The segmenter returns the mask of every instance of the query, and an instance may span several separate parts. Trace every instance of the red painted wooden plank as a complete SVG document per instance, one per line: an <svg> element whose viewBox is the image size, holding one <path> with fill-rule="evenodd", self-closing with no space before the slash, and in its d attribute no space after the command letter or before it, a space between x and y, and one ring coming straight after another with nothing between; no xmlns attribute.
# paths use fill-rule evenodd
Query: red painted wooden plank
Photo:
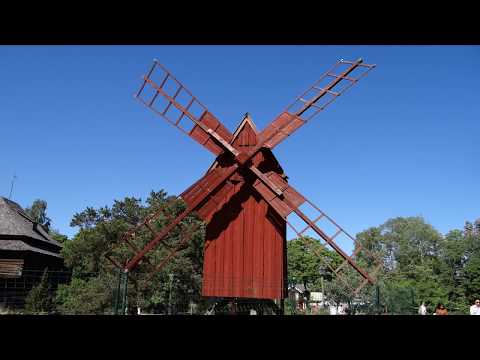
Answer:
<svg viewBox="0 0 480 360"><path fill-rule="evenodd" d="M209 112L206 112L203 116L200 121L219 134L226 142L230 142L231 141L233 137L231 133L224 127L214 115Z"/></svg>
<svg viewBox="0 0 480 360"><path fill-rule="evenodd" d="M305 121L298 117L294 116L287 112L283 112L277 119L272 122L272 124L262 131L261 135L264 139L268 139L269 137L273 136L265 145L271 148L275 147L279 143L288 136L305 123ZM276 133L276 129L282 129L281 132Z"/></svg>
<svg viewBox="0 0 480 360"><path fill-rule="evenodd" d="M284 258L286 257L286 253L284 247L284 241L286 238L286 223L284 219L279 215L271 212L271 220L274 227L276 235L275 239L274 256L274 260L275 288L275 294L277 299L284 298Z"/></svg>
<svg viewBox="0 0 480 360"><path fill-rule="evenodd" d="M265 213L264 220L264 225L263 248L263 257L264 261L263 268L263 282L262 297L271 297L271 286L272 278L271 274L272 250L272 237L276 236L272 230L272 227ZM268 210L266 208L266 213Z"/></svg>
<svg viewBox="0 0 480 360"><path fill-rule="evenodd" d="M208 149L213 152L217 155L223 154L223 147L218 144L211 135L207 133L197 125L195 125L190 132L190 136L200 143ZM226 142L231 142L232 136L228 130L209 112L205 112L202 116L199 121L200 122L219 134Z"/></svg>
<svg viewBox="0 0 480 360"><path fill-rule="evenodd" d="M245 236L244 243L244 268L243 272L244 282L244 296L249 297L253 297L253 229L255 225L255 206L256 200L252 195L247 201L245 208L245 213L244 232Z"/></svg>
<svg viewBox="0 0 480 360"><path fill-rule="evenodd" d="M271 182L272 180L272 183L283 191L288 188L288 184L286 180L280 175L277 173L273 171L269 171L266 175Z"/></svg>
<svg viewBox="0 0 480 360"><path fill-rule="evenodd" d="M214 275L215 279L215 287L214 289L215 293L218 293L218 296L223 296L221 290L223 286L224 256L225 229L220 229L223 227L223 223L219 224L220 228L215 230L220 232L218 237L216 239L217 244L216 248L215 257L216 261L215 266L215 271Z"/></svg>
<svg viewBox="0 0 480 360"><path fill-rule="evenodd" d="M214 277L212 277L215 271L215 250L216 242L211 239L206 238L204 256L203 277L202 296L212 296L214 293Z"/></svg>
<svg viewBox="0 0 480 360"><path fill-rule="evenodd" d="M273 284L272 295L276 298L281 298L281 286L283 278L283 271L280 260L282 259L282 255L280 251L282 238L278 228L274 225L275 233L274 231L273 245L272 256L273 258L271 271L273 280L272 283Z"/></svg>
<svg viewBox="0 0 480 360"><path fill-rule="evenodd" d="M224 244L223 271L223 291L225 297L232 293L233 289L232 282L233 271L232 273L233 251L233 242L235 239L235 220L234 215L235 201L233 201L230 206L227 207L226 214L227 219L228 223L226 225ZM234 192L234 189L231 190Z"/></svg>
<svg viewBox="0 0 480 360"><path fill-rule="evenodd" d="M272 251L272 262L271 266L272 278L272 284L273 288L272 291L272 295L276 298L281 298L281 287L283 275L282 272L282 267L280 266L279 255L281 260L281 254L279 254L279 249L281 245L281 236L280 229L275 225L273 225L274 233Z"/></svg>
<svg viewBox="0 0 480 360"><path fill-rule="evenodd" d="M254 297L262 297L262 285L261 281L263 277L263 239L265 227L264 218L265 206L265 202L262 198L258 203L257 207L258 211L258 217L255 218L256 223L258 223L258 226L254 227L254 233L253 237L254 245L253 264L254 268L253 275L254 273L253 279Z"/></svg>
<svg viewBox="0 0 480 360"><path fill-rule="evenodd" d="M248 142L250 146L255 146L257 143L257 136L253 129L249 132L249 137Z"/></svg>
<svg viewBox="0 0 480 360"><path fill-rule="evenodd" d="M244 231L244 221L245 212L243 208L244 204L240 203L241 210L235 222L235 227L234 231L235 237L233 245L233 267L234 283L233 292L239 296L242 296L242 281L244 277L243 270L243 253ZM241 187L241 183L236 186Z"/></svg>
<svg viewBox="0 0 480 360"><path fill-rule="evenodd" d="M276 238L275 245L275 255L274 253L275 261L275 273L278 278L277 281L277 298L283 298L285 293L284 289L286 269L284 269L284 259L286 262L286 248L284 248L286 237L286 224L284 220L279 217L277 224Z"/></svg>

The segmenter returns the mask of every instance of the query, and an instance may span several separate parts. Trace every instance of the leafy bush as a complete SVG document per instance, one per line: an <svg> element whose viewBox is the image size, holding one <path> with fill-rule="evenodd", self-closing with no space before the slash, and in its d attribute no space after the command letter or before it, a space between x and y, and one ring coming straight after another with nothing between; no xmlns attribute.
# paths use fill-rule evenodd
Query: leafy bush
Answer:
<svg viewBox="0 0 480 360"><path fill-rule="evenodd" d="M61 314L103 314L111 311L112 303L112 291L109 284L112 281L108 281L105 277L94 277L86 280L74 277L69 285L60 285L57 291L56 297L57 309Z"/></svg>
<svg viewBox="0 0 480 360"><path fill-rule="evenodd" d="M25 310L27 313L36 314L47 313L51 312L54 308L53 297L52 299L51 290L48 280L48 271L46 268L39 284L32 288L26 298L25 303Z"/></svg>

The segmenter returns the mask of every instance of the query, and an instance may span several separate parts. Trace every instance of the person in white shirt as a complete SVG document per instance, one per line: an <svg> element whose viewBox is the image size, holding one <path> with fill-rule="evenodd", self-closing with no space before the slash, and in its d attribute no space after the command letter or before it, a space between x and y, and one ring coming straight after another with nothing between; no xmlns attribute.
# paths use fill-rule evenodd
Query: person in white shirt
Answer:
<svg viewBox="0 0 480 360"><path fill-rule="evenodd" d="M423 301L418 310L418 314L421 315L425 315L427 314L427 310L425 305Z"/></svg>
<svg viewBox="0 0 480 360"><path fill-rule="evenodd" d="M480 315L480 299L476 299L474 304L470 307L470 315Z"/></svg>

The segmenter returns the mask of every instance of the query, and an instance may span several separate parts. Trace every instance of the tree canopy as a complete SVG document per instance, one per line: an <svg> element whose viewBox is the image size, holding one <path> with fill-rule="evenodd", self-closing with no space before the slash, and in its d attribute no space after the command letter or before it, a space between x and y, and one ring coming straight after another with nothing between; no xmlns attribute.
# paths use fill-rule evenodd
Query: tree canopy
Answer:
<svg viewBox="0 0 480 360"><path fill-rule="evenodd" d="M49 231L51 220L47 215L47 202L44 200L36 199L30 207L25 208L25 212L36 222L41 225L45 228L47 232Z"/></svg>
<svg viewBox="0 0 480 360"><path fill-rule="evenodd" d="M63 244L69 239L66 235L61 234L59 230L53 229L51 227L52 222L51 218L47 214L47 208L48 206L47 201L40 199L36 199L30 207L25 208L25 212L36 222L42 226L52 239Z"/></svg>
<svg viewBox="0 0 480 360"><path fill-rule="evenodd" d="M363 245L375 251L382 257L383 267L380 277L380 286L384 294L397 294L402 291L406 293L411 292L415 299L413 303L417 305L424 301L431 313L438 302L444 303L452 312L465 313L471 302L480 292L480 231L467 222L464 231L458 230L452 230L444 236L436 230L421 217L400 217L389 220L377 227L371 228L357 234L357 240Z"/></svg>
<svg viewBox="0 0 480 360"><path fill-rule="evenodd" d="M454 229L443 235L421 217L399 217L390 219L378 226L369 228L357 234L357 242L377 255L382 261L377 283L383 310L392 313L412 313L423 301L431 314L437 303L443 302L452 313L467 313L472 301L480 296L480 219L473 222L466 222L464 229ZM88 207L72 216L71 226L79 228L78 233L70 240L58 231L49 229L50 236L64 245L62 252L66 265L72 272L71 283L58 286L54 304L40 304L42 308L55 306L60 313L110 313L118 280L118 270L106 259L105 254L117 244L125 232L139 223L148 215L163 207L165 212L152 223L153 228L158 231L169 222L168 218L180 214L185 208L185 203L161 190L151 192L146 200L130 197L114 201L112 205L98 208ZM128 302L132 313L138 305L145 311L165 311L166 304L171 302L178 307L187 306L186 301L194 301L200 310L208 305L201 295L201 287L205 225L194 213L183 221L165 240L166 245L175 244L184 230L194 229L188 246L181 250L166 266L149 278L153 265L158 264L166 255L168 250L164 247L158 247L148 255L148 261L143 261L132 273L129 279ZM314 238L305 237L287 241L288 284L302 284L308 291L324 291L328 300L335 304L372 301L372 288L366 288L354 299L352 294L333 272L344 261L337 253L327 248ZM46 201L37 200L26 210L38 223L50 225ZM141 230L131 242L140 249L151 239L151 233ZM127 246L120 246L113 251L113 257L124 261L133 254ZM42 285L35 289L29 300L30 308L34 309L46 287ZM374 264L360 252L354 259L368 272L372 271ZM355 286L358 282L355 271L347 266L343 273L344 278Z"/></svg>
<svg viewBox="0 0 480 360"><path fill-rule="evenodd" d="M336 253L328 249L317 240L311 237L303 237L297 239L291 240L287 242L287 249L288 275L290 284L301 284L307 289L311 291L320 291L321 287L321 283L320 279L323 278L328 281L333 278L332 270L338 267L343 259Z"/></svg>
<svg viewBox="0 0 480 360"><path fill-rule="evenodd" d="M480 295L480 219L472 223L466 222L464 230L455 229L443 235L421 217L396 217L388 220L379 226L369 228L357 234L356 239L360 245L374 253L381 261L377 284L380 304L383 308L379 310L391 313L414 313L423 301L431 314L434 310L435 306L443 302L452 313L467 313L472 301ZM322 245L318 240L311 238L300 238L288 242L288 265L289 281L302 284L310 291L324 291L327 299L332 304L345 303L351 305L355 303L375 302L376 291L375 287L366 287L355 297L348 284L357 287L359 276L350 266L342 272L343 279L334 275L327 264L336 269L342 260L339 255ZM373 271L374 263L361 252L354 258L368 273ZM324 281L322 290L320 281L322 277ZM315 252L320 253L321 257L316 256Z"/></svg>
<svg viewBox="0 0 480 360"><path fill-rule="evenodd" d="M126 231L163 206L165 212L151 225L158 231L167 223L167 216L175 217L185 209L185 205L182 201L170 196L162 190L157 192L152 191L146 201L133 197L127 197L122 200L115 200L111 207L106 206L96 209L89 207L73 216L71 226L80 227L79 231L72 240L66 242L62 251L66 265L73 271L73 281L68 285L61 285L56 295L60 310L65 313L80 313L84 311L96 313L103 313L111 311L112 303L119 270L106 259L105 255L121 238ZM128 298L132 313L137 305L145 311L156 310L166 305L169 299L182 303L176 306L185 306L184 301L196 300L197 303L201 303L201 279L203 260L203 245L205 225L193 214L185 219L179 227L190 228L195 225L197 230L193 232L188 247L180 251L161 271L153 272L152 266L158 264L168 253L166 247L158 247L148 255L148 260L139 264L130 275ZM141 230L131 241L138 248L142 248L151 238L151 234ZM113 251L112 257L124 262L132 253L127 246L121 245ZM177 227L164 242L171 245L178 241L181 230ZM93 296L96 300L89 302L87 310L85 302ZM148 277L153 273L153 278Z"/></svg>

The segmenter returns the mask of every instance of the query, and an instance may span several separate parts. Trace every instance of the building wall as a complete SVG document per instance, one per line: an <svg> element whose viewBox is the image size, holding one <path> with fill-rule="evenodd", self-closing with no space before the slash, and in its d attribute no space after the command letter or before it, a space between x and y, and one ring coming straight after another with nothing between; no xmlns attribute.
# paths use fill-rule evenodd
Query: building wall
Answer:
<svg viewBox="0 0 480 360"><path fill-rule="evenodd" d="M265 299L281 299L287 297L286 278L286 221L271 209L252 187L253 182L257 179L246 170L240 174L235 174L219 192L220 203L215 205L214 213L208 222L204 255L203 296L252 298ZM245 122L240 128L232 143L235 148L241 152L248 151L257 144L257 134L251 122ZM261 151L253 157L252 162L264 172L273 171L283 174L283 171L270 151ZM218 166L229 166L218 158Z"/></svg>
<svg viewBox="0 0 480 360"><path fill-rule="evenodd" d="M279 299L287 297L286 278L286 221L264 201L252 186L258 178L246 169L241 169L207 197L197 209L197 213L207 224L204 259L202 296L271 299ZM194 203L196 197L211 188L221 176L222 172L232 166L233 160L227 153L218 157L205 176L184 192L181 196L189 206ZM240 152L249 152L257 143L257 133L251 120L245 119L234 134L231 144ZM263 149L250 160L263 173L274 172L283 177L283 171L270 150Z"/></svg>
<svg viewBox="0 0 480 360"><path fill-rule="evenodd" d="M238 183L231 188L231 195L235 193L241 196L231 197L225 210L217 214L207 226L204 260L203 283L202 295L220 297L238 297L266 299L280 299L286 296L285 282L286 276L286 224L284 220L270 210L268 204L251 190L244 189L240 192L238 188L244 184Z"/></svg>
<svg viewBox="0 0 480 360"><path fill-rule="evenodd" d="M58 258L38 253L27 251L4 251L0 250L0 259L24 259L24 269L33 271L42 270L48 267L49 271L56 270L65 270L63 262L63 258Z"/></svg>
<svg viewBox="0 0 480 360"><path fill-rule="evenodd" d="M0 276L0 307L23 308L26 297L32 288L38 284L42 277L44 270L48 267L48 281L53 292L59 284L66 283L70 280L69 274L63 266L63 259L32 252L28 251L0 251L0 261L3 259L23 259L24 262L21 276Z"/></svg>

